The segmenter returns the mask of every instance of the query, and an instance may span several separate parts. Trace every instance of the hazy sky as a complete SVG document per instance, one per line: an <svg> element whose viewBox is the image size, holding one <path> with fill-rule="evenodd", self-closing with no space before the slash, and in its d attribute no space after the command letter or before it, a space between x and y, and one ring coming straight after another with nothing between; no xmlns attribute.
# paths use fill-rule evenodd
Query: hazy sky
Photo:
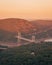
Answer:
<svg viewBox="0 0 52 65"><path fill-rule="evenodd" d="M52 19L52 0L0 0L0 18L15 18L13 17L17 18L21 18L32 19Z"/></svg>

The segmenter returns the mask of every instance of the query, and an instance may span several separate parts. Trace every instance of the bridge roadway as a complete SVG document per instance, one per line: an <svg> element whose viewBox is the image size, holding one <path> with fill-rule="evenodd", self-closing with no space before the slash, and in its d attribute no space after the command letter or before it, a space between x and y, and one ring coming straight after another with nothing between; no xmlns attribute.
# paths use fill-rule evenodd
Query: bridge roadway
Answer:
<svg viewBox="0 0 52 65"><path fill-rule="evenodd" d="M35 42L35 40L31 39L23 38L25 37L16 36L17 39L21 39L29 42Z"/></svg>

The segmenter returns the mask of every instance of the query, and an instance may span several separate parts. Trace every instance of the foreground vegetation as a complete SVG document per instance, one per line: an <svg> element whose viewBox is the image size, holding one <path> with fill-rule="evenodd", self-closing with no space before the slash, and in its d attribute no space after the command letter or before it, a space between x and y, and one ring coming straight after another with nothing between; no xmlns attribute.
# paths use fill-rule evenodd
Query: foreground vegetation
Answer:
<svg viewBox="0 0 52 65"><path fill-rule="evenodd" d="M33 44L24 45L16 48L12 48L5 50L0 53L0 65L52 65L52 43L43 43L39 44L31 43Z"/></svg>

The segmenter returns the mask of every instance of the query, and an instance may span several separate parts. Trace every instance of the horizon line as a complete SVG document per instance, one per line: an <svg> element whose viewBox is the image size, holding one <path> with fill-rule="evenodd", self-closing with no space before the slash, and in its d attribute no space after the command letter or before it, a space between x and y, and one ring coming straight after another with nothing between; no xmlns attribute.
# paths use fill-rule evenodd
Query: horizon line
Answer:
<svg viewBox="0 0 52 65"><path fill-rule="evenodd" d="M33 19L22 18L18 17L20 18L14 17L8 17L4 18L0 18L0 20L9 19L20 19L32 21L37 20L52 20L52 19L51 19L45 18L47 19L43 18L45 19L41 18Z"/></svg>

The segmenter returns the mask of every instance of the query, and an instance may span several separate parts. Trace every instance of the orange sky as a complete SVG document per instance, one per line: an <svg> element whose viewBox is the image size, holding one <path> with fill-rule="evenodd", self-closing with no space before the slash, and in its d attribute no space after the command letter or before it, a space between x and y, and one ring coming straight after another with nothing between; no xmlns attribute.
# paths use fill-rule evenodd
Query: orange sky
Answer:
<svg viewBox="0 0 52 65"><path fill-rule="evenodd" d="M19 18L32 19L52 19L52 0L0 0L0 18Z"/></svg>

